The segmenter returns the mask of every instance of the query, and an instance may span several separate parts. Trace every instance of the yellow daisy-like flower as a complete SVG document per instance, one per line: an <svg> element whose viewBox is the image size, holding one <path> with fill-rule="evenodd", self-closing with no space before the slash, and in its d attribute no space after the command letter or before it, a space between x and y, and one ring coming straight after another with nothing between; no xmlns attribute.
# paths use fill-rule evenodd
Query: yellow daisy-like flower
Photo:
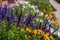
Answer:
<svg viewBox="0 0 60 40"><path fill-rule="evenodd" d="M51 12L49 12L49 14L54 14Z"/></svg>
<svg viewBox="0 0 60 40"><path fill-rule="evenodd" d="M57 20L52 20L55 25L57 22Z"/></svg>
<svg viewBox="0 0 60 40"><path fill-rule="evenodd" d="M27 32L31 32L31 29L27 28L26 29Z"/></svg>
<svg viewBox="0 0 60 40"><path fill-rule="evenodd" d="M37 30L36 29L32 31L34 32L32 33L37 34Z"/></svg>
<svg viewBox="0 0 60 40"><path fill-rule="evenodd" d="M56 26L60 26L60 22L58 21L57 20Z"/></svg>
<svg viewBox="0 0 60 40"><path fill-rule="evenodd" d="M47 33L45 34L44 35L44 40L50 40L50 39L49 35L51 34Z"/></svg>
<svg viewBox="0 0 60 40"><path fill-rule="evenodd" d="M60 22L57 20L52 20L53 22L56 26L60 26Z"/></svg>
<svg viewBox="0 0 60 40"><path fill-rule="evenodd" d="M43 33L43 31L38 29L37 32L37 34Z"/></svg>
<svg viewBox="0 0 60 40"><path fill-rule="evenodd" d="M20 29L22 33L23 32L26 31L22 28Z"/></svg>
<svg viewBox="0 0 60 40"><path fill-rule="evenodd" d="M53 17L50 13L47 17L48 18L52 18Z"/></svg>
<svg viewBox="0 0 60 40"><path fill-rule="evenodd" d="M39 30L34 29L36 30L33 30L33 33L37 35L41 34L45 34L44 33L43 31L38 29Z"/></svg>

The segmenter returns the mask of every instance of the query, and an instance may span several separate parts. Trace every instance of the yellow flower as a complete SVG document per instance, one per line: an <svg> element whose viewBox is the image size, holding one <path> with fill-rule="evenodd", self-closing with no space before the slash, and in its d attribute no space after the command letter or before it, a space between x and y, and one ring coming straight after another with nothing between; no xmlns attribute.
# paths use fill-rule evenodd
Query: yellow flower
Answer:
<svg viewBox="0 0 60 40"><path fill-rule="evenodd" d="M33 33L37 35L42 34L43 36L44 32L43 31L38 29L39 30L34 29L36 30L33 30Z"/></svg>
<svg viewBox="0 0 60 40"><path fill-rule="evenodd" d="M60 25L60 20L58 23L59 27Z"/></svg>
<svg viewBox="0 0 60 40"><path fill-rule="evenodd" d="M31 29L27 28L26 27L26 31L31 32Z"/></svg>
<svg viewBox="0 0 60 40"><path fill-rule="evenodd" d="M37 32L37 34L43 33L43 31L38 29Z"/></svg>
<svg viewBox="0 0 60 40"><path fill-rule="evenodd" d="M51 40L53 40L55 39L51 36L50 35Z"/></svg>
<svg viewBox="0 0 60 40"><path fill-rule="evenodd" d="M60 26L60 22L57 20L53 20L53 22L56 26Z"/></svg>
<svg viewBox="0 0 60 40"><path fill-rule="evenodd" d="M42 16L45 14L42 12L41 11L39 15Z"/></svg>
<svg viewBox="0 0 60 40"><path fill-rule="evenodd" d="M51 12L49 12L49 14L54 14Z"/></svg>
<svg viewBox="0 0 60 40"><path fill-rule="evenodd" d="M37 34L37 30L36 29L32 31L34 32L32 33Z"/></svg>
<svg viewBox="0 0 60 40"><path fill-rule="evenodd" d="M53 20L53 23L56 24L57 22L57 20Z"/></svg>
<svg viewBox="0 0 60 40"><path fill-rule="evenodd" d="M21 32L24 32L24 30L25 29L21 28Z"/></svg>
<svg viewBox="0 0 60 40"><path fill-rule="evenodd" d="M60 26L60 22L58 21L57 20L56 26Z"/></svg>
<svg viewBox="0 0 60 40"><path fill-rule="evenodd" d="M47 17L48 18L52 18L53 17L50 13Z"/></svg>
<svg viewBox="0 0 60 40"><path fill-rule="evenodd" d="M47 34L44 34L44 40L50 40L50 36L49 38L50 34L49 33L45 33Z"/></svg>

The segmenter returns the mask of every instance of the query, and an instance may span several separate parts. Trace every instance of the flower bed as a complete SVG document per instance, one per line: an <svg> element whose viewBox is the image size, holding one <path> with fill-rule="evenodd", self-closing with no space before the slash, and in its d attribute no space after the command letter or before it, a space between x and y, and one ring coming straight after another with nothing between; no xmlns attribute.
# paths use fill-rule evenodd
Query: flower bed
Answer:
<svg viewBox="0 0 60 40"><path fill-rule="evenodd" d="M4 8L0 7L0 11L1 9L0 14L0 40L56 40L60 39L58 35L59 34L55 34L56 32L57 30L58 32L60 22L59 24L59 22L53 13L50 11L46 12L48 11L41 12L43 11L38 10L38 7L30 4L29 3L27 4L22 4L24 5L19 4L19 6L15 6L12 8L8 8L5 4L5 7ZM51 32L51 27L53 30L53 32Z"/></svg>

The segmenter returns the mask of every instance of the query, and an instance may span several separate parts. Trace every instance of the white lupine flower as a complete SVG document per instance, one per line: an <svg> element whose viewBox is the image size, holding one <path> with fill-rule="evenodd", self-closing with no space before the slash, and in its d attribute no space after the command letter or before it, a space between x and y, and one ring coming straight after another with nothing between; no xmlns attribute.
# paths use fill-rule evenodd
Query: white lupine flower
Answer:
<svg viewBox="0 0 60 40"><path fill-rule="evenodd" d="M51 34L54 30L51 28L50 32L51 30Z"/></svg>
<svg viewBox="0 0 60 40"><path fill-rule="evenodd" d="M60 37L60 32L58 32L58 36Z"/></svg>
<svg viewBox="0 0 60 40"><path fill-rule="evenodd" d="M25 4L29 4L29 2L24 1Z"/></svg>
<svg viewBox="0 0 60 40"><path fill-rule="evenodd" d="M33 22L34 24L34 21Z"/></svg>
<svg viewBox="0 0 60 40"><path fill-rule="evenodd" d="M35 6L33 7L37 8L39 7Z"/></svg>
<svg viewBox="0 0 60 40"><path fill-rule="evenodd" d="M24 9L26 6L23 6Z"/></svg>
<svg viewBox="0 0 60 40"><path fill-rule="evenodd" d="M36 12L39 13L39 11L40 10L36 9Z"/></svg>
<svg viewBox="0 0 60 40"><path fill-rule="evenodd" d="M40 20L40 22L43 22L43 20Z"/></svg>
<svg viewBox="0 0 60 40"><path fill-rule="evenodd" d="M31 8L35 9L35 8L32 4Z"/></svg>
<svg viewBox="0 0 60 40"><path fill-rule="evenodd" d="M51 25L52 21L49 19L48 18L48 23L49 21Z"/></svg>
<svg viewBox="0 0 60 40"><path fill-rule="evenodd" d="M49 15L47 14L44 16L47 17Z"/></svg>
<svg viewBox="0 0 60 40"><path fill-rule="evenodd" d="M48 18L48 22L51 22L50 18L49 20Z"/></svg>
<svg viewBox="0 0 60 40"><path fill-rule="evenodd" d="M31 5L32 4L28 4L29 8Z"/></svg>
<svg viewBox="0 0 60 40"><path fill-rule="evenodd" d="M60 38L60 28L59 26L58 35Z"/></svg>
<svg viewBox="0 0 60 40"><path fill-rule="evenodd" d="M45 14L42 12L40 12L40 16L43 16Z"/></svg>

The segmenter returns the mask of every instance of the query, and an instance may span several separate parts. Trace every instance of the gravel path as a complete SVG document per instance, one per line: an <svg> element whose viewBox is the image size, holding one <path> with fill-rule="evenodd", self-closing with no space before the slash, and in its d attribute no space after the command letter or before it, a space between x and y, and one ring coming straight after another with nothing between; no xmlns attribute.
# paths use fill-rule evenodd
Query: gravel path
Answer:
<svg viewBox="0 0 60 40"><path fill-rule="evenodd" d="M58 10L55 12L54 12L59 21L60 21L60 4L59 4L54 0L50 0L48 1L52 4L50 5L53 5L54 8Z"/></svg>

